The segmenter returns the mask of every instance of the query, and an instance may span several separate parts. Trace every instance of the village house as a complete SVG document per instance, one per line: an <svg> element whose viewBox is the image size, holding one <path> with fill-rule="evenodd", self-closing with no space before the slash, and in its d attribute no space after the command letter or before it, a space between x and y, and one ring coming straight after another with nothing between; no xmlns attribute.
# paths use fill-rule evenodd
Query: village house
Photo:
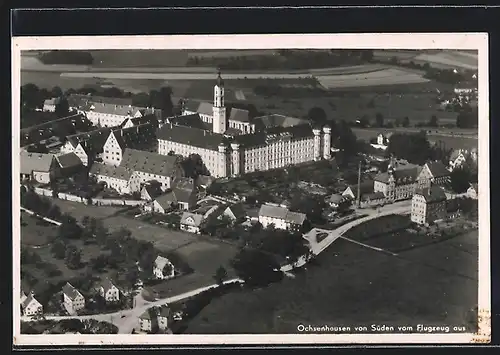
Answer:
<svg viewBox="0 0 500 355"><path fill-rule="evenodd" d="M200 229L201 225L204 220L204 216L200 214L187 212L183 212L180 223L180 229L187 232L198 234L200 233Z"/></svg>
<svg viewBox="0 0 500 355"><path fill-rule="evenodd" d="M180 178L175 180L173 188L169 191L162 197L160 202L164 202L168 204L166 206L164 203L162 207L169 206L175 208L177 207L182 210L188 211L195 207L197 200L197 190L192 179L186 178Z"/></svg>
<svg viewBox="0 0 500 355"><path fill-rule="evenodd" d="M43 307L40 302L37 301L34 296L33 292L30 292L27 297L23 292L23 297L21 297L21 303L22 315L25 316L32 316L36 315L43 314Z"/></svg>
<svg viewBox="0 0 500 355"><path fill-rule="evenodd" d="M120 291L117 286L116 286L107 278L105 278L102 282L99 288L99 292L100 296L104 299L106 303L115 303L119 301L120 299Z"/></svg>
<svg viewBox="0 0 500 355"><path fill-rule="evenodd" d="M154 201L157 198L163 194L163 193L160 182L153 180L145 183L144 184L141 190L141 199L150 202Z"/></svg>
<svg viewBox="0 0 500 355"><path fill-rule="evenodd" d="M443 185L449 182L450 176L450 172L441 161L435 161L433 162L427 162L423 167L420 173L417 178L418 187L428 187L432 184L439 185Z"/></svg>
<svg viewBox="0 0 500 355"><path fill-rule="evenodd" d="M468 189L467 192L467 197L474 199L478 199L478 184L476 183L472 183Z"/></svg>
<svg viewBox="0 0 500 355"><path fill-rule="evenodd" d="M100 157L103 151L103 148L108 136L111 131L110 128L102 128L88 132L81 133L65 137L68 138L60 150L60 154L75 153L80 159L84 166L90 166L94 161Z"/></svg>
<svg viewBox="0 0 500 355"><path fill-rule="evenodd" d="M173 320L171 309L168 305L163 305L159 307L152 307L146 310L139 318L140 330L144 332L149 332L164 331L168 330Z"/></svg>
<svg viewBox="0 0 500 355"><path fill-rule="evenodd" d="M55 157L53 154L32 153L22 150L20 151L20 173L21 181L26 180L32 180L44 184L48 184L59 175L59 167Z"/></svg>
<svg viewBox="0 0 500 355"><path fill-rule="evenodd" d="M462 166L467 160L469 158L473 161L471 162L477 163L477 149L474 148L470 150L470 151L466 149L458 149L453 151L450 156L448 167L450 171Z"/></svg>
<svg viewBox="0 0 500 355"><path fill-rule="evenodd" d="M364 208L365 207L370 207L379 205L383 205L386 201L386 197L382 192L378 191L374 191L374 182L368 181L360 184L359 189L360 196L358 196L358 185L353 185L349 186L342 192L341 196L350 200L354 204L358 207ZM334 208L338 208L342 204L347 202L344 200L340 200L340 202L332 205ZM339 199L335 198L334 201ZM331 202L329 206L332 206ZM333 206L337 205L337 207Z"/></svg>
<svg viewBox="0 0 500 355"><path fill-rule="evenodd" d="M326 203L333 209L339 209L339 207L345 204L348 204L348 202L356 199L356 194L352 191L351 187L347 187L343 194L333 194L327 197L326 199ZM357 191L357 189L353 187L354 190Z"/></svg>
<svg viewBox="0 0 500 355"><path fill-rule="evenodd" d="M391 135L392 137L392 132L388 132L387 134L381 133L380 132L377 136L377 145L380 146L388 146Z"/></svg>
<svg viewBox="0 0 500 355"><path fill-rule="evenodd" d="M154 263L153 268L153 273L156 278L159 279L163 280L173 278L175 275L175 268L173 264L166 258L161 256L157 256Z"/></svg>
<svg viewBox="0 0 500 355"><path fill-rule="evenodd" d="M83 164L79 157L73 152L69 153L60 155L56 155L56 159L59 165L60 175L67 177L71 176L81 171L83 167Z"/></svg>
<svg viewBox="0 0 500 355"><path fill-rule="evenodd" d="M447 205L446 207L447 200L446 195L443 189L436 185L432 185L429 187L417 189L412 199L411 214L411 221L420 224L430 224L438 220L446 218L447 214Z"/></svg>
<svg viewBox="0 0 500 355"><path fill-rule="evenodd" d="M132 192L136 191L140 191L143 184L148 181L155 180L161 184L164 191L172 186L172 182L183 176L183 171L180 165L179 157L174 156L162 155L156 153L126 148L122 160L119 166L127 169L134 172L133 173L130 179L130 189Z"/></svg>
<svg viewBox="0 0 500 355"><path fill-rule="evenodd" d="M222 212L219 216L218 218L222 218L225 217L229 219L232 223L236 223L239 221L244 221L246 218L246 212L244 208L242 203L238 203L231 205L222 207Z"/></svg>
<svg viewBox="0 0 500 355"><path fill-rule="evenodd" d="M63 303L66 310L70 315L73 315L84 308L85 308L85 299L83 295L75 288L68 282L62 287L63 297Z"/></svg>
<svg viewBox="0 0 500 355"><path fill-rule="evenodd" d="M155 134L156 126L154 122L147 122L142 124L133 126L128 128L121 128L111 131L103 147L102 159L105 164L117 166L121 163L124 151L128 148L153 152L156 150L156 139Z"/></svg>
<svg viewBox="0 0 500 355"><path fill-rule="evenodd" d="M56 108L56 105L60 102L60 98L52 98L44 100L43 107L43 111L50 112L55 112Z"/></svg>
<svg viewBox="0 0 500 355"><path fill-rule="evenodd" d="M281 229L285 230L299 228L304 224L306 218L305 214L296 212L292 212L286 207L281 205L273 204L263 204L259 210L258 219L264 228L266 228L272 225L277 229Z"/></svg>
<svg viewBox="0 0 500 355"><path fill-rule="evenodd" d="M106 187L113 189L120 194L130 194L131 192L129 181L133 174L133 171L119 166L111 166L99 163L93 163L88 175L94 176L98 182L104 182Z"/></svg>

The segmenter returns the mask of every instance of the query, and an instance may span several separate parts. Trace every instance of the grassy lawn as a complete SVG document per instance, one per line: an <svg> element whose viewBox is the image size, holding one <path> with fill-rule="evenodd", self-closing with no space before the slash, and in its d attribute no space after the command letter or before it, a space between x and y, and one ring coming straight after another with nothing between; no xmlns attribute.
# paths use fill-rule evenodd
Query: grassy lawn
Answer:
<svg viewBox="0 0 500 355"><path fill-rule="evenodd" d="M79 221L83 220L83 217L87 216L100 219L113 215L118 212L124 209L123 205L119 207L113 206L89 206L82 203L50 198L51 202L55 204L60 208L62 213L68 213Z"/></svg>
<svg viewBox="0 0 500 355"><path fill-rule="evenodd" d="M25 212L21 211L22 224L21 225L21 241L22 245L27 246L42 246L47 244L54 240L58 232L58 228L54 225L47 222L38 217L33 216Z"/></svg>
<svg viewBox="0 0 500 355"><path fill-rule="evenodd" d="M467 325L471 317L471 311L477 304L477 256L467 253L477 247L477 233L450 241L415 249L397 256L388 255L339 239L318 257L318 265L309 267L294 278L287 278L281 282L260 290L234 292L212 301L190 324L186 333L294 333L298 324L349 326L383 324L396 326L421 323L428 325ZM457 253L456 247L461 244L467 252Z"/></svg>

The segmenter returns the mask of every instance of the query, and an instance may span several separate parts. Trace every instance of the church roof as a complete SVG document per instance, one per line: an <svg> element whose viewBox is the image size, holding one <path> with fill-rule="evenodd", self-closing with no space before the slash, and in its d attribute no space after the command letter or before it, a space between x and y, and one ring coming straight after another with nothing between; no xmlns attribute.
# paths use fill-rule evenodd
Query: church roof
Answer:
<svg viewBox="0 0 500 355"><path fill-rule="evenodd" d="M166 124L157 131L157 138L160 140L164 140L197 147L200 148L217 151L220 144L225 142L226 140L223 134L215 133L210 130L206 130L174 124Z"/></svg>
<svg viewBox="0 0 500 355"><path fill-rule="evenodd" d="M213 107L212 103L203 101L202 102L189 100L185 102L185 110L192 112L195 112L201 114L213 116Z"/></svg>
<svg viewBox="0 0 500 355"><path fill-rule="evenodd" d="M250 120L250 112L247 110L236 108L232 108L230 112L229 120L243 122L249 122Z"/></svg>

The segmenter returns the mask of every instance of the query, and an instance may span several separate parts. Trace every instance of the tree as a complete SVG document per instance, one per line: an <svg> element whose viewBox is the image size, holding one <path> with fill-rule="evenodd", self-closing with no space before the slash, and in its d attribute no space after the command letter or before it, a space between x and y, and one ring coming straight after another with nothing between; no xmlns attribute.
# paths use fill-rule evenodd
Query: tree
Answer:
<svg viewBox="0 0 500 355"><path fill-rule="evenodd" d="M363 115L360 119L359 122L359 126L363 128L366 127L368 127L370 124L369 117L367 115Z"/></svg>
<svg viewBox="0 0 500 355"><path fill-rule="evenodd" d="M222 266L220 266L216 271L214 277L218 285L222 285L225 280L227 279L228 274L226 269Z"/></svg>
<svg viewBox="0 0 500 355"><path fill-rule="evenodd" d="M61 88L57 86L54 87L53 87L50 93L50 95L54 98L58 98L64 95Z"/></svg>
<svg viewBox="0 0 500 355"><path fill-rule="evenodd" d="M415 164L422 165L433 156L429 141L426 136L419 133L413 134L408 134L396 133L392 135L388 145L387 152L389 154L393 154L395 157L408 160L408 162Z"/></svg>
<svg viewBox="0 0 500 355"><path fill-rule="evenodd" d="M231 263L238 276L251 286L267 285L270 283L281 280L283 276L278 263L274 257L266 253L253 249L242 249L234 258Z"/></svg>
<svg viewBox="0 0 500 355"><path fill-rule="evenodd" d="M35 84L29 83L21 86L21 103L22 107L28 110L34 110L38 108L42 108L45 97L42 96L43 94Z"/></svg>
<svg viewBox="0 0 500 355"><path fill-rule="evenodd" d="M376 123L377 126L380 127L384 127L384 118L382 114L380 113L376 113L375 119Z"/></svg>
<svg viewBox="0 0 500 355"><path fill-rule="evenodd" d="M63 238L73 239L77 239L81 236L82 230L80 226L76 222L75 218L69 215L66 214L62 216L62 223L58 228L59 235Z"/></svg>
<svg viewBox="0 0 500 355"><path fill-rule="evenodd" d="M477 126L478 124L478 119L477 110L474 112L470 112L464 111L459 113L456 120L456 126L459 128L473 128Z"/></svg>
<svg viewBox="0 0 500 355"><path fill-rule="evenodd" d="M324 109L320 107L314 107L309 110L308 114L308 118L314 123L323 124L326 122L327 118L326 114Z"/></svg>
<svg viewBox="0 0 500 355"><path fill-rule="evenodd" d="M349 157L357 153L357 139L356 135L352 131L352 130L347 123L342 119L337 126L337 134L333 137L332 141L333 145L337 147L341 150L346 157Z"/></svg>
<svg viewBox="0 0 500 355"><path fill-rule="evenodd" d="M399 117L395 119L394 126L399 127L402 125L402 121Z"/></svg>
<svg viewBox="0 0 500 355"><path fill-rule="evenodd" d="M362 50L361 53L361 59L364 61L371 62L373 60L373 56L374 56L373 50L367 49L369 50Z"/></svg>
<svg viewBox="0 0 500 355"><path fill-rule="evenodd" d="M450 174L450 185L452 190L456 193L465 193L470 186L471 178L471 172L465 167L460 167L453 170Z"/></svg>
<svg viewBox="0 0 500 355"><path fill-rule="evenodd" d="M436 115L432 115L428 124L431 127L438 127L438 119Z"/></svg>
<svg viewBox="0 0 500 355"><path fill-rule="evenodd" d="M55 242L54 243L51 248L51 251L55 258L58 259L62 260L63 259L66 257L66 244L64 241L60 240L59 240Z"/></svg>
<svg viewBox="0 0 500 355"><path fill-rule="evenodd" d="M57 117L65 117L69 115L69 103L66 97L60 97L55 106L55 113Z"/></svg>
<svg viewBox="0 0 500 355"><path fill-rule="evenodd" d="M65 259L66 263L69 268L74 269L81 267L81 253L74 245L70 245L66 248L66 252Z"/></svg>
<svg viewBox="0 0 500 355"><path fill-rule="evenodd" d="M410 121L408 116L406 116L403 118L402 125L404 127L409 127L410 123Z"/></svg>

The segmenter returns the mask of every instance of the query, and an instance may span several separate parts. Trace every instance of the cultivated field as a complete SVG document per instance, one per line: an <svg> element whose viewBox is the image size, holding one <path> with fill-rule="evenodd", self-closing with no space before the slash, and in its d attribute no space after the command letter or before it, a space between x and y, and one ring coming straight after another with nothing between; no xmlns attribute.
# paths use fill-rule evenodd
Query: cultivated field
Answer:
<svg viewBox="0 0 500 355"><path fill-rule="evenodd" d="M419 64L428 63L434 68L443 69L463 69L478 70L478 58L477 54L470 53L457 51L444 51L437 53L430 54L424 53L419 55L413 58L412 61Z"/></svg>
<svg viewBox="0 0 500 355"><path fill-rule="evenodd" d="M298 273L294 279L290 278L261 290L234 292L212 301L190 324L186 333L224 334L231 333L296 333L298 324L341 326L367 326L371 324L402 325L442 325L474 327L474 319L472 311L477 304L477 256L474 251L477 247L477 231L468 235L458 236L453 240L416 249L393 256L340 239L330 246L318 259L318 264Z"/></svg>
<svg viewBox="0 0 500 355"><path fill-rule="evenodd" d="M322 86L328 89L345 88L360 87L375 86L392 85L405 84L424 83L430 81L422 77L422 75L404 70L392 68L388 68L362 73L355 73L334 75L336 74L322 76L322 75L316 76Z"/></svg>
<svg viewBox="0 0 500 355"><path fill-rule="evenodd" d="M216 51L210 50L189 50L187 55L191 58L197 57L200 58L212 58L210 57L219 58L223 58L251 56L270 56L277 55L277 51L268 49L266 50L220 50Z"/></svg>
<svg viewBox="0 0 500 355"><path fill-rule="evenodd" d="M89 51L94 59L94 66L97 67L178 67L183 66L186 64L188 57L188 51L172 50L99 50Z"/></svg>

